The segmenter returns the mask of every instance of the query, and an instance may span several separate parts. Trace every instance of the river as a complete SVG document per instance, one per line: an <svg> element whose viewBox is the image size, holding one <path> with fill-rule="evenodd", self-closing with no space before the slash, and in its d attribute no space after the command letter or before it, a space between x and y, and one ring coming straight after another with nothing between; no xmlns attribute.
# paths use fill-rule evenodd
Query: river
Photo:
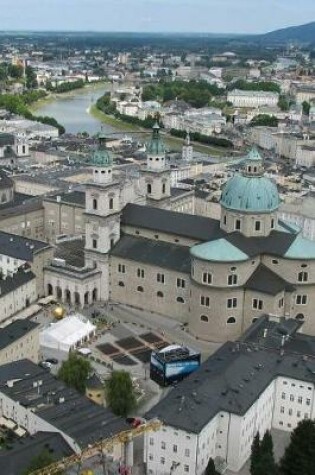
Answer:
<svg viewBox="0 0 315 475"><path fill-rule="evenodd" d="M54 117L59 123L65 127L67 133L71 133L75 134L79 132L87 132L93 135L100 131L101 127L103 128L104 132L108 134L118 132L115 128L109 125L101 123L99 120L90 115L88 111L92 104L110 88L109 84L101 87L99 85L94 88L89 87L85 90L79 90L68 95L61 95L54 101L44 103L36 108L35 114L37 115Z"/></svg>

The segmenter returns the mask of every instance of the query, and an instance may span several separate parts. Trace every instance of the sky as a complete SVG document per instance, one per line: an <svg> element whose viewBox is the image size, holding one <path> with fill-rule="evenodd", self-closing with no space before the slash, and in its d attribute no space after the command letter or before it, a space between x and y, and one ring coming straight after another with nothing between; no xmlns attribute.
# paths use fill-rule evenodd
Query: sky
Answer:
<svg viewBox="0 0 315 475"><path fill-rule="evenodd" d="M90 31L181 32L232 33L261 33L288 26L297 25L315 21L315 0L155 0L0 0L0 30L49 30Z"/></svg>

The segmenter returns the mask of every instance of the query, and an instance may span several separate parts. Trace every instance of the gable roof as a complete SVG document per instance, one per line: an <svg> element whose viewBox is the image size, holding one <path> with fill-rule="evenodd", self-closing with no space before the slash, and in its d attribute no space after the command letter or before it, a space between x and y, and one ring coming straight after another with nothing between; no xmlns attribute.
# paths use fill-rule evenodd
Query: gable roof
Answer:
<svg viewBox="0 0 315 475"><path fill-rule="evenodd" d="M245 286L246 289L251 290L275 296L282 291L294 291L294 286L290 284L263 264L260 264L248 280Z"/></svg>

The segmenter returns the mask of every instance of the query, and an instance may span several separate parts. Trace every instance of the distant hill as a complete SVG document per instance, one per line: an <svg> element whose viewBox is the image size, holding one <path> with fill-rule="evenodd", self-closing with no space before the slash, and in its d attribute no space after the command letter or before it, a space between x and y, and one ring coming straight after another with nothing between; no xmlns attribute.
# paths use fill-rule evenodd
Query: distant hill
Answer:
<svg viewBox="0 0 315 475"><path fill-rule="evenodd" d="M315 44L315 21L307 24L285 28L273 31L269 33L260 36L261 40L268 41L281 42L296 41L306 43L311 43Z"/></svg>

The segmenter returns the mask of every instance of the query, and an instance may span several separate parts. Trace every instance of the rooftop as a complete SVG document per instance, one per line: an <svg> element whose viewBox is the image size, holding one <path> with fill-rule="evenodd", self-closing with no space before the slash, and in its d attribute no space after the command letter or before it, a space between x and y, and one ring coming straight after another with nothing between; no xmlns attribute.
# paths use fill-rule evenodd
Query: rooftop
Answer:
<svg viewBox="0 0 315 475"><path fill-rule="evenodd" d="M95 404L56 378L48 371L26 360L22 360L0 366L0 392L5 393L7 397L18 402L22 406L27 408L74 440L82 448L120 432L129 428L126 422L121 418L116 416L108 409ZM17 379L9 388L7 382Z"/></svg>
<svg viewBox="0 0 315 475"><path fill-rule="evenodd" d="M48 249L50 247L48 243L28 238L14 234L7 233L3 231L0 231L0 254L22 260L27 261L33 261L33 256L44 249Z"/></svg>
<svg viewBox="0 0 315 475"><path fill-rule="evenodd" d="M17 320L5 327L0 329L0 351L20 339L39 326L39 324L29 320Z"/></svg>
<svg viewBox="0 0 315 475"><path fill-rule="evenodd" d="M119 257L144 263L185 273L190 273L190 261L189 248L170 243L126 235L122 237L111 251L111 256Z"/></svg>
<svg viewBox="0 0 315 475"><path fill-rule="evenodd" d="M227 342L203 363L200 368L181 382L173 389L154 407L147 414L147 418L156 417L167 425L193 433L199 433L206 424L221 411L243 416L272 381L279 376L288 377L315 384L315 360L309 360L301 358L301 354L281 354L277 351L268 350L242 342Z"/></svg>

